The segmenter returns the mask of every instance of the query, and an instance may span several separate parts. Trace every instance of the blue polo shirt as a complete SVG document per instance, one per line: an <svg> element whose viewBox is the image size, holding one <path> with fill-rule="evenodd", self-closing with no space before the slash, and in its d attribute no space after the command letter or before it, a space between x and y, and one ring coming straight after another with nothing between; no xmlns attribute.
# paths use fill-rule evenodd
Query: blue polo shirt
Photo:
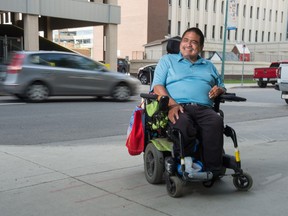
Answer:
<svg viewBox="0 0 288 216"><path fill-rule="evenodd" d="M202 105L211 107L213 105L213 101L209 97L209 92L214 85L225 88L224 84L215 66L209 61L199 56L197 61L193 63L183 57L181 53L177 54L167 54L162 57L159 61L156 67L154 74L153 82L151 87L151 91L156 85L161 85L165 87L171 97L178 103L196 103Z"/></svg>

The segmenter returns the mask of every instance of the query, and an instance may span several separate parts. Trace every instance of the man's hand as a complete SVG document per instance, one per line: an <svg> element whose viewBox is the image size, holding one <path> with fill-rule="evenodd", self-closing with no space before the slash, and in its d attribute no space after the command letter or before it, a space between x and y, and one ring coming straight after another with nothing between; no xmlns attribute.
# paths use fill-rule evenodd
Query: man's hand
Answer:
<svg viewBox="0 0 288 216"><path fill-rule="evenodd" d="M168 117L170 121L174 124L177 122L175 121L179 119L179 112L183 113L184 111L183 107L179 104L177 104L170 106L170 108L168 113Z"/></svg>
<svg viewBox="0 0 288 216"><path fill-rule="evenodd" d="M213 99L220 95L224 93L225 91L224 89L215 85L216 86L212 86L214 87L210 90L209 94L209 98L212 99Z"/></svg>

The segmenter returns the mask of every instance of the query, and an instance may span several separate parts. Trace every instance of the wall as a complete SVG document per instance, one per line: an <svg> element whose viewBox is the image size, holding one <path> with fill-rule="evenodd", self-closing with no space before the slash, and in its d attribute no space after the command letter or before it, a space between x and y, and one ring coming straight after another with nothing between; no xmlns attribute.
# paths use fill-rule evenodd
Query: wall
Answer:
<svg viewBox="0 0 288 216"><path fill-rule="evenodd" d="M236 79L242 76L242 72L243 64L242 62L225 62L225 66L224 79L226 78L230 79L231 78L236 78ZM271 62L244 62L244 71L243 75L248 78L250 78L253 76L254 68L259 67L269 67L270 63ZM139 68L146 65L151 64L157 63L157 61L153 60L142 60L144 61L136 60L131 60L130 69L130 74L134 76L136 75ZM221 72L221 68L222 64L221 61L217 61L219 62L213 62L217 69L220 74Z"/></svg>

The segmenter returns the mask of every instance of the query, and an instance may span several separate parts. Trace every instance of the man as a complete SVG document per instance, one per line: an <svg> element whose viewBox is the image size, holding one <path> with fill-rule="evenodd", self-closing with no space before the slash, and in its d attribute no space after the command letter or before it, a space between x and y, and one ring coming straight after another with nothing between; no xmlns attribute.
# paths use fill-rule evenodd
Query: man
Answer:
<svg viewBox="0 0 288 216"><path fill-rule="evenodd" d="M205 170L212 172L214 176L218 175L221 169L222 163L223 139L223 133L224 127L223 122L223 118L212 109L214 98L225 92L226 90L218 71L212 63L200 57L199 53L203 50L204 42L204 36L200 29L196 28L189 28L183 33L180 45L180 50L179 54L168 54L163 56L158 63L154 75L154 79L151 88L156 94L169 96L169 108L168 117L170 121L170 125L174 128L178 129L182 132L184 143L184 157L191 155L191 144L195 143L196 131L195 125L200 128Z"/></svg>

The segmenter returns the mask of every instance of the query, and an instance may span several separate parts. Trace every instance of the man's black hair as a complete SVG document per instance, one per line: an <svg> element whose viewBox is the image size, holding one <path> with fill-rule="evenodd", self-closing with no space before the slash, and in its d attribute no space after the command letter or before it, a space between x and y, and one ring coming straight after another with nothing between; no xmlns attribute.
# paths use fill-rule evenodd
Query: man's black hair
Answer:
<svg viewBox="0 0 288 216"><path fill-rule="evenodd" d="M203 46L204 44L204 36L201 30L200 29L196 27L193 27L188 29L183 33L182 38L183 38L186 33L189 32L193 32L200 36L200 45Z"/></svg>

